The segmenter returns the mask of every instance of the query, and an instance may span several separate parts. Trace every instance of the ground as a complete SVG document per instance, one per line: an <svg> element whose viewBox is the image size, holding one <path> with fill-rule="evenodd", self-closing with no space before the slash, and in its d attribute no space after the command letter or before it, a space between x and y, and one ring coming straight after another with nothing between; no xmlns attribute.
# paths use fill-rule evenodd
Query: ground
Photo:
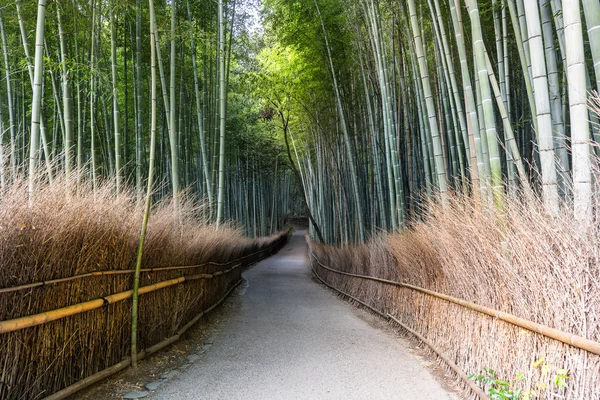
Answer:
<svg viewBox="0 0 600 400"><path fill-rule="evenodd" d="M88 400L97 399L120 398L132 391L145 391L150 399L413 399L454 399L458 396L440 370L407 340L400 337L378 318L343 301L331 291L313 281L308 265L304 232L295 232L288 244L276 255L259 263L244 274L244 282L224 305L190 332L182 341L141 363L142 367L135 371L131 369L76 397ZM145 390L144 385L152 381L160 385L155 391Z"/></svg>

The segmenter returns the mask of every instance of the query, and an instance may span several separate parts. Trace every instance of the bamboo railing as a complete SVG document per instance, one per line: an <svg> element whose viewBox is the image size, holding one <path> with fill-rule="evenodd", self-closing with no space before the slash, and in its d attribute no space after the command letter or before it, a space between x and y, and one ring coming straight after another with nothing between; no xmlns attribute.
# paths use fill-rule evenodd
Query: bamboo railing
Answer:
<svg viewBox="0 0 600 400"><path fill-rule="evenodd" d="M314 274L323 284L369 309L383 318L395 323L415 336L429 347L450 367L481 400L489 400L489 396L479 387L451 360L447 357L431 342L414 330L400 321L389 313L384 313L378 310L355 297L333 286L320 277L314 268L312 268Z"/></svg>
<svg viewBox="0 0 600 400"><path fill-rule="evenodd" d="M63 283L89 277L105 276L112 275L131 274L135 272L134 268L125 270L115 270L95 271L83 274L75 275L70 277L60 278L50 280L31 283L12 287L0 288L0 294L5 293L29 289L43 287L55 284ZM200 268L206 266L226 266L253 256L265 251L279 244L283 237L277 240L274 244L267 248L224 263L210 262L195 265L183 266L178 266L151 268L140 269L141 272L152 273L156 272L173 271ZM224 272L222 273L229 272L229 270Z"/></svg>
<svg viewBox="0 0 600 400"><path fill-rule="evenodd" d="M105 305L112 304L128 299L133 296L133 289L118 293L49 311L3 321L0 321L0 334L11 332L43 324L70 316L100 308ZM139 288L140 295L189 281L201 279L211 279L221 275L229 273L243 265L240 263L228 269L219 271L212 273L205 273L171 279ZM210 263L211 265L228 265L248 258L270 250L281 243L287 236L283 236L266 248L261 250L230 261L224 264ZM68 278L57 279L47 282L59 283L90 276L111 275L109 272L117 272L121 273L121 271L101 271L94 273L84 274ZM199 266L179 266L177 267L167 267L148 269L147 271L152 272L172 270L196 268ZM24 288L39 287L44 285L32 286L30 284L8 289L20 290ZM199 265L203 266L209 263Z"/></svg>
<svg viewBox="0 0 600 400"><path fill-rule="evenodd" d="M129 290L96 299L45 312L8 320L0 321L0 334L12 332L44 324L74 315L79 314L122 301L132 297L134 291ZM287 239L288 235L283 235L269 246L263 249L224 263L209 262L197 265L187 266L162 267L142 270L149 273L161 271L192 269L208 265L225 266L236 264L229 268L211 273L202 273L170 279L138 288L141 295L169 287L200 279L212 279L229 273L245 265L241 261L260 254L271 251ZM127 357L118 363L83 379L47 397L48 400L57 400L66 398L83 389L129 367L131 363L131 357ZM142 359L175 342L201 318L222 303L241 282L241 278L215 303L198 314L172 336L137 353L137 360ZM65 278L56 279L0 289L0 294L67 282L88 277L97 276L133 273L133 270L97 271Z"/></svg>
<svg viewBox="0 0 600 400"><path fill-rule="evenodd" d="M349 273L331 268L321 263L313 253L310 254L321 267L332 272L343 275L382 283L398 287L406 288L426 294L450 302L503 321L519 327L536 333L597 355L600 355L600 343L583 337L530 321L505 312L500 311L464 300L413 285L370 276Z"/></svg>
<svg viewBox="0 0 600 400"><path fill-rule="evenodd" d="M44 400L61 400L67 398L75 393L92 385L131 366L131 357L127 357L118 363L81 380L72 385L65 388L49 396L44 398ZM154 353L175 342L203 316L207 314L223 302L229 295L241 282L240 280L232 286L225 295L214 304L207 309L201 312L182 328L174 335L142 351L137 354L137 360L140 360Z"/></svg>

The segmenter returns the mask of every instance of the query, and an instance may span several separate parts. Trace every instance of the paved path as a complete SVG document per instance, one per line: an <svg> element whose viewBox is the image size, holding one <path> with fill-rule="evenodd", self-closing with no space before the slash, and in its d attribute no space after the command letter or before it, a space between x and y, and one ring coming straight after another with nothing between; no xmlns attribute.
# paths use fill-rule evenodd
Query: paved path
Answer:
<svg viewBox="0 0 600 400"><path fill-rule="evenodd" d="M307 261L307 246L302 232L296 232L286 246L276 255L259 263L244 274L248 284L242 291L238 307L220 329L211 350L178 376L166 383L151 395L152 399L333 399L436 399L451 399L455 397L444 390L423 365L423 361L410 353L403 343L387 331L377 329L360 317L358 311L322 286L312 281Z"/></svg>

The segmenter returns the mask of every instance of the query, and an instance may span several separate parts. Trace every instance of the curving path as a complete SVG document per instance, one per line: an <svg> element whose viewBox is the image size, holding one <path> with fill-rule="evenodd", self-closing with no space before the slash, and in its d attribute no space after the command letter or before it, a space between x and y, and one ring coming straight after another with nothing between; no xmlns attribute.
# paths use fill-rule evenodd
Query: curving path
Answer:
<svg viewBox="0 0 600 400"><path fill-rule="evenodd" d="M387 330L379 330L361 318L361 312L343 301L323 286L312 281L307 259L307 247L303 231L295 232L289 243L277 254L259 263L243 275L248 282L239 295L239 306L222 326L210 350L183 372L167 382L151 395L152 399L415 399L455 399L436 381L421 359L410 353L405 344Z"/></svg>

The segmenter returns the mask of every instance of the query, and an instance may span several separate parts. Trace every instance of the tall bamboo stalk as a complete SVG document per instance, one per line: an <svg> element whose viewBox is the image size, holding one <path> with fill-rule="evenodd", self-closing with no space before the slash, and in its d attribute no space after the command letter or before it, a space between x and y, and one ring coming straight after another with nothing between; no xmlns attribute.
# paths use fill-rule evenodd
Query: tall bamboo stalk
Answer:
<svg viewBox="0 0 600 400"><path fill-rule="evenodd" d="M585 58L579 0L562 0L565 40L569 44L566 48L567 71L569 94L573 173L574 209L575 218L585 224L589 226L592 214L592 191L590 153L590 128L588 120L586 75L585 68Z"/></svg>
<svg viewBox="0 0 600 400"><path fill-rule="evenodd" d="M29 183L28 190L30 203L33 203L34 199L35 184L37 179L37 164L40 136L40 125L41 109L42 91L44 43L45 29L46 0L38 0L37 24L36 29L34 69L33 90L33 97L31 109L31 133L30 148L29 171Z"/></svg>
<svg viewBox="0 0 600 400"><path fill-rule="evenodd" d="M536 104L538 137L541 166L543 194L544 205L548 213L554 217L559 216L559 201L554 149L550 103L546 63L538 4L530 1L525 3L525 11L529 38L528 42L532 61L532 73L534 89L534 95Z"/></svg>
<svg viewBox="0 0 600 400"><path fill-rule="evenodd" d="M120 119L117 84L117 67L116 44L115 8L117 3L113 0L110 12L111 49L111 66L112 88L113 112L113 123L115 142L115 164L116 186L116 191L117 195L122 191L122 150L120 124Z"/></svg>
<svg viewBox="0 0 600 400"><path fill-rule="evenodd" d="M500 158L495 120L488 74L488 68L485 59L485 50L482 33L477 0L469 0L469 13L471 20L471 25L475 58L475 65L478 77L478 85L481 92L483 114L483 118L485 123L488 148L489 152L491 173L491 186L496 204L502 205L503 199L503 186L501 162Z"/></svg>
<svg viewBox="0 0 600 400"><path fill-rule="evenodd" d="M10 64L9 62L8 49L5 30L3 20L2 10L0 8L0 32L2 43L5 68L5 76L7 91L7 104L9 116L10 143L11 155L11 176L14 181L17 175L17 160L16 141L15 110L13 102L13 96L12 81Z"/></svg>
<svg viewBox="0 0 600 400"><path fill-rule="evenodd" d="M563 117L563 101L561 93L557 55L554 47L555 37L552 25L552 21L551 8L548 0L541 0L540 5L541 17L547 69L548 81L554 137L554 146L556 154L558 158L557 169L558 177L560 181L561 189L563 193L568 190L566 182L569 178L570 163L566 146L566 136L565 125Z"/></svg>
<svg viewBox="0 0 600 400"><path fill-rule="evenodd" d="M427 115L433 143L435 166L435 173L437 177L438 188L443 198L445 198L447 191L447 182L446 171L444 165L443 153L439 128L437 120L429 76L429 71L423 49L423 42L419 22L417 17L415 4L414 0L408 0L409 13L416 53L427 111Z"/></svg>
<svg viewBox="0 0 600 400"><path fill-rule="evenodd" d="M136 262L136 266L134 274L134 282L132 300L132 320L131 343L131 359L133 367L137 367L137 333L138 311L138 298L140 273L142 262L143 252L143 248L146 236L148 222L151 208L153 187L155 150L156 146L156 130L157 104L156 81L156 42L154 22L154 9L153 0L149 0L150 16L150 38L151 60L151 98L150 133L151 131L150 145L149 166L145 209L142 224Z"/></svg>
<svg viewBox="0 0 600 400"><path fill-rule="evenodd" d="M64 114L65 136L65 141L64 145L65 149L65 173L68 179L70 180L73 168L73 152L74 140L73 117L73 103L71 87L71 73L67 65L67 49L64 30L62 20L61 7L60 4L57 8L57 18L59 33L62 85Z"/></svg>
<svg viewBox="0 0 600 400"><path fill-rule="evenodd" d="M218 55L219 63L219 94L220 118L219 131L220 145L219 149L218 184L217 214L216 219L216 229L218 230L222 221L223 215L224 188L225 182L225 129L226 107L225 72L225 64L224 19L223 0L219 0L218 6L219 30L219 51Z"/></svg>
<svg viewBox="0 0 600 400"><path fill-rule="evenodd" d="M316 0L314 0L315 5L320 21L325 41L328 58L332 76L337 108L339 116L350 170L350 175L357 214L356 218L358 226L358 237L361 242L365 242L365 233L362 207L355 162L355 158L349 136L340 94L330 46L327 34L321 13Z"/></svg>
<svg viewBox="0 0 600 400"><path fill-rule="evenodd" d="M199 88L199 82L197 69L196 50L196 45L194 39L194 34L191 15L189 5L189 0L186 0L188 19L190 26L190 35L191 55L193 71L196 102L197 124L201 148L202 170L207 191L206 197L207 196L209 203L210 213L212 214L214 200L212 190L212 186L208 164L206 145L205 117L203 114L202 103L202 99Z"/></svg>
<svg viewBox="0 0 600 400"><path fill-rule="evenodd" d="M171 164L173 197L176 210L178 206L180 187L180 176L179 172L180 164L179 143L176 126L176 38L177 14L177 0L171 0L171 36L170 59L170 92L169 97L170 101L168 118L170 122L169 133L171 156Z"/></svg>

